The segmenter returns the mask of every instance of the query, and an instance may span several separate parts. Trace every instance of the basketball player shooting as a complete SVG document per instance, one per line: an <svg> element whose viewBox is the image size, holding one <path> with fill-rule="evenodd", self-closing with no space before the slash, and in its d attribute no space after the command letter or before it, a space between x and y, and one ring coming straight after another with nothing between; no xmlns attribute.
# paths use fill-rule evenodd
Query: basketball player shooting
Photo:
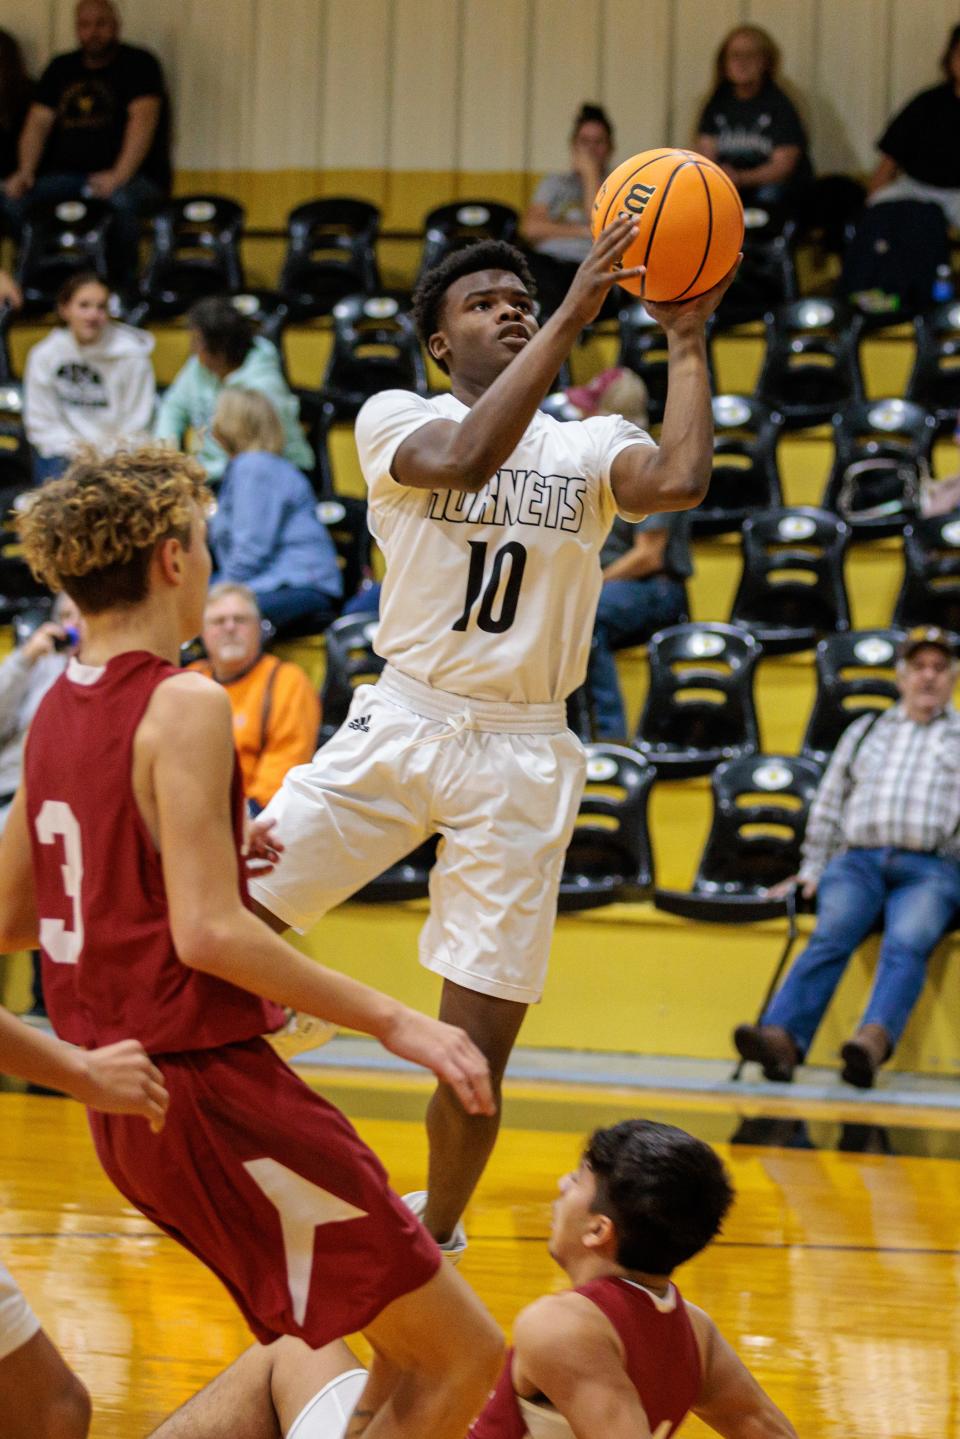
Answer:
<svg viewBox="0 0 960 1439"><path fill-rule="evenodd" d="M23 778L0 843L0 948L41 947L47 1010L59 1037L88 1050L131 1037L151 1056L170 1094L166 1122L158 1134L133 1115L88 1112L94 1143L106 1173L132 1204L218 1274L262 1343L293 1334L315 1349L357 1329L366 1332L376 1354L365 1402L371 1439L459 1438L495 1376L503 1342L490 1316L390 1188L382 1167L341 1114L302 1083L261 1036L282 1026L285 1006L371 1033L393 1052L430 1067L475 1114L493 1110L486 1063L466 1035L306 959L276 937L247 907L242 863L243 797L227 696L205 677L177 669L180 645L199 631L211 565L205 538L203 473L193 461L159 448L77 459L63 479L42 487L18 518L25 555L39 577L73 597L86 622L83 648L41 703L27 741Z"/></svg>
<svg viewBox="0 0 960 1439"><path fill-rule="evenodd" d="M710 1147L676 1127L633 1119L593 1133L576 1170L562 1177L552 1213L549 1251L573 1287L539 1299L522 1311L514 1325L514 1342L494 1391L468 1433L473 1439L669 1439L690 1412L728 1439L796 1439L795 1429L760 1387L706 1313L684 1300L671 1277L674 1269L704 1248L719 1231L733 1194L722 1162ZM353 1410L366 1375L342 1342L310 1354L296 1340L283 1340L269 1348L253 1347L160 1427L153 1439L211 1439L243 1433L244 1439L352 1439L364 1433L363 1415Z"/></svg>
<svg viewBox="0 0 960 1439"><path fill-rule="evenodd" d="M639 227L626 217L606 228L579 269L564 302L540 330L530 275L521 252L500 242L482 242L455 253L422 278L413 302L419 333L437 364L451 376L451 394L432 398L391 390L369 399L357 417L356 440L369 494L368 522L387 559L376 648L388 663L376 686L359 687L346 722L309 765L294 768L254 827L256 854L283 849L276 871L250 885L263 910L300 932L435 832L443 837L430 880L430 914L420 939L420 961L444 980L439 1014L472 1036L490 1064L498 1112L472 1115L442 1082L428 1106L428 1192L407 1197L433 1236L454 1256L467 1244L460 1220L496 1140L503 1073L528 1005L542 996L563 861L585 781L584 749L566 725L564 700L584 679L601 580L598 553L617 511L629 518L693 507L704 497L711 473L713 429L704 327L734 275L692 301L647 306L668 335L668 391L660 444L619 416L560 423L537 409L582 329L594 319L614 282L641 276L643 267L616 269Z"/></svg>

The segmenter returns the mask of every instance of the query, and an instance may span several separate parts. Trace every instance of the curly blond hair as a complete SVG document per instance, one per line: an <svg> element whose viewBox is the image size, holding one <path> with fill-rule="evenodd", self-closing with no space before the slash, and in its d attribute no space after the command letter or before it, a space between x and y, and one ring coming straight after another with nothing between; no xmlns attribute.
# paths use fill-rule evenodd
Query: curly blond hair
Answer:
<svg viewBox="0 0 960 1439"><path fill-rule="evenodd" d="M204 510L210 499L203 469L196 461L158 444L103 453L89 446L80 451L61 479L45 484L29 498L14 520L26 559L37 579L55 591L65 590L84 613L94 614L115 606L140 604L147 596L149 562L158 543L173 536L189 549L192 519L198 506Z"/></svg>

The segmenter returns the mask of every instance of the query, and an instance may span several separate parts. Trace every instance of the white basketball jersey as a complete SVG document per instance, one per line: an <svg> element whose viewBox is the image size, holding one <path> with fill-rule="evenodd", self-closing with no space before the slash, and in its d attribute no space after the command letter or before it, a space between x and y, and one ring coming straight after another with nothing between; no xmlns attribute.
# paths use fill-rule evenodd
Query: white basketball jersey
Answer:
<svg viewBox="0 0 960 1439"><path fill-rule="evenodd" d="M598 555L617 511L609 479L613 457L632 444L653 444L646 433L617 415L564 423L538 411L511 457L478 493L405 487L391 476L391 463L401 443L419 428L440 418L461 422L470 410L450 394L427 399L404 391L384 391L366 402L357 419L356 440L369 495L369 525L387 560L376 651L403 672L431 686L468 697L505 702L548 703L562 700L584 680L601 578Z"/></svg>

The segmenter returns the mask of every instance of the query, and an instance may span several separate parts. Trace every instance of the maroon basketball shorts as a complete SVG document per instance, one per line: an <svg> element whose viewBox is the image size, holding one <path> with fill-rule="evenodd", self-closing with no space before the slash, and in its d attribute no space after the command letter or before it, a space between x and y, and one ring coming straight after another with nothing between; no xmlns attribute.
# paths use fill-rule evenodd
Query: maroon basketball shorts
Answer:
<svg viewBox="0 0 960 1439"><path fill-rule="evenodd" d="M266 1344L285 1334L298 1336L314 1348L364 1328L392 1301L422 1286L435 1274L442 1259L435 1243L390 1188L385 1169L342 1114L304 1084L264 1041L260 1039L217 1049L155 1057L172 1096L165 1129L155 1136L142 1118L88 1113L94 1141L105 1171L122 1194L148 1218L208 1266L230 1291L255 1336Z"/></svg>

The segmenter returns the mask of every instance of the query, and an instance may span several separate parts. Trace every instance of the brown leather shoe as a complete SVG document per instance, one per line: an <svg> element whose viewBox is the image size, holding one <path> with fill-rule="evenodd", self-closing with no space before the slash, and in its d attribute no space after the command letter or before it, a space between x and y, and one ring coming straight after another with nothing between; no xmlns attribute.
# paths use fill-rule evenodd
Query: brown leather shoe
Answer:
<svg viewBox="0 0 960 1439"><path fill-rule="evenodd" d="M791 1035L780 1026L743 1024L734 1031L734 1043L742 1058L760 1063L764 1077L775 1082L790 1082L800 1058L797 1046Z"/></svg>
<svg viewBox="0 0 960 1439"><path fill-rule="evenodd" d="M883 1026L875 1023L869 1023L860 1027L854 1037L842 1046L841 1057L844 1062L841 1077L843 1081L859 1088L866 1089L873 1087L879 1069L892 1052L889 1036Z"/></svg>

